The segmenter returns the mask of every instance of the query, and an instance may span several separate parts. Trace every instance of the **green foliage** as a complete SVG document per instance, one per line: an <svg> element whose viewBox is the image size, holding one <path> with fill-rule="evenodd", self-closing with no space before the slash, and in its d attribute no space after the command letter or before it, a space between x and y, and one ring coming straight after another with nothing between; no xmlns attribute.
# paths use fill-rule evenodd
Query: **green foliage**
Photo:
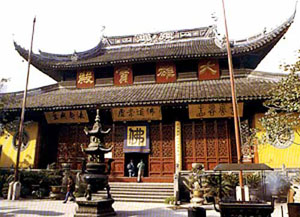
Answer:
<svg viewBox="0 0 300 217"><path fill-rule="evenodd" d="M284 78L279 82L271 89L269 91L270 99L264 102L264 105L268 108L272 108L275 110L284 111L289 113L292 112L299 112L300 110L300 81L299 76L294 72L290 72L288 76Z"/></svg>
<svg viewBox="0 0 300 217"><path fill-rule="evenodd" d="M299 126L299 115L294 114L300 112L300 79L297 73L300 72L300 56L298 56L298 59L295 64L286 64L281 67L286 71L290 72L287 76L282 79L272 88L268 92L270 99L264 102L264 106L268 108L268 111L266 112L264 117L259 120L259 121L263 129L252 129L249 137L247 140L248 145L281 144L288 142L294 142L292 136L297 126ZM257 135L258 132L263 132L260 138ZM298 130L295 132L299 134ZM300 49L298 52L300 53Z"/></svg>
<svg viewBox="0 0 300 217"><path fill-rule="evenodd" d="M9 114L4 110L5 105L6 105L9 103L14 103L15 101L16 100L14 95L12 94L1 94L1 90L3 87L4 83L8 82L9 80L10 79L2 78L0 80L0 136L4 133L4 129L7 129L5 130L9 131L11 126L15 124L16 123L12 123L14 119L15 118L11 118ZM17 124L16 126L18 126Z"/></svg>
<svg viewBox="0 0 300 217"><path fill-rule="evenodd" d="M218 175L213 174L208 176L207 176L205 182L204 180L205 193L204 197L219 197L219 196L221 192L222 197L227 197L231 196L231 194L234 188L237 186L238 182L238 176L235 174L222 174L221 182L221 186L220 183L220 176Z"/></svg>
<svg viewBox="0 0 300 217"><path fill-rule="evenodd" d="M260 175L256 173L252 173L248 174L245 176L246 182L245 182L251 189L255 189L261 187L261 184L262 180Z"/></svg>
<svg viewBox="0 0 300 217"><path fill-rule="evenodd" d="M21 170L19 173L20 177L21 187L21 197L25 197L32 196L33 186L39 186L39 197L43 197L48 196L50 190L50 186L57 185L61 185L62 176L61 175L61 171L57 170L32 171L28 170ZM12 180L13 182L13 175L11 171L4 170L0 170L0 194L5 198L7 195L8 185Z"/></svg>
<svg viewBox="0 0 300 217"><path fill-rule="evenodd" d="M175 197L174 196L170 196L170 197L165 198L164 203L167 204L174 204L175 202Z"/></svg>
<svg viewBox="0 0 300 217"><path fill-rule="evenodd" d="M0 170L0 197L6 197L8 188L8 181L7 183L8 178L12 173L12 172L5 170Z"/></svg>
<svg viewBox="0 0 300 217"><path fill-rule="evenodd" d="M195 163L192 169L191 173L188 178L188 182L184 181L183 180L183 184L189 189L189 191L193 192L195 190L201 190L199 189L195 189L197 186L202 187L202 182L201 175L202 175L204 171L204 167L203 164Z"/></svg>

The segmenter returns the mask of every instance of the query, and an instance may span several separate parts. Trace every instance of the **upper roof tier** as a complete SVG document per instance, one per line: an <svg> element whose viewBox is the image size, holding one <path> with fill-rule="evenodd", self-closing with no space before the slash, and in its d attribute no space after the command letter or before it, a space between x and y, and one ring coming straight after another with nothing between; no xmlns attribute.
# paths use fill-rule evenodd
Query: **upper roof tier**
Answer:
<svg viewBox="0 0 300 217"><path fill-rule="evenodd" d="M135 35L107 37L103 37L97 46L89 50L81 52L75 52L72 54L53 54L39 51L39 54L33 53L31 62L37 68L56 80L57 78L55 71L101 67L109 65L138 63L139 62L149 62L166 60L170 60L204 58L227 58L227 52L224 39L220 39L214 26L192 29L141 34ZM281 38L289 28L295 17L295 12L293 15L278 27L269 32L264 32L247 38L242 40L231 41L232 51L233 57L255 55L255 61L252 60L249 68L255 68L263 58ZM14 41L15 48L22 57L28 59L28 50L23 48Z"/></svg>

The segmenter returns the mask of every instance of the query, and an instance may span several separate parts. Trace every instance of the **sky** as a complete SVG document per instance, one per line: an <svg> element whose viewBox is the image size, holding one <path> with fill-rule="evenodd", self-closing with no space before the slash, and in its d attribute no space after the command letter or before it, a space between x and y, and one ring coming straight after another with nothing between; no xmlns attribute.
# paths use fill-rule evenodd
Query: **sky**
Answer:
<svg viewBox="0 0 300 217"><path fill-rule="evenodd" d="M79 1L75 0L1 0L0 5L0 26L1 30L0 39L0 78L9 78L10 80L1 91L5 92L24 91L28 65L15 50L13 44L14 40L23 47L29 50L32 31L33 19L36 15L36 21L33 45L33 52L38 53L39 50L50 53L65 54L82 51L95 47L100 41L102 34L106 36L112 36L185 29L202 27L216 24L221 35L225 34L222 6L222 0L153 0L149 1L137 0L105 0L100 1L92 0ZM224 0L225 4L229 36L230 40L236 40L246 38L257 34L265 30L270 31L280 25L290 17L295 10L296 0ZM255 70L277 73L281 72L279 65L283 63L293 63L296 59L297 52L300 48L300 3L298 3L295 21L285 36L271 51L258 66ZM29 89L55 83L56 82L35 68L30 66ZM219 20L212 19L213 12Z"/></svg>

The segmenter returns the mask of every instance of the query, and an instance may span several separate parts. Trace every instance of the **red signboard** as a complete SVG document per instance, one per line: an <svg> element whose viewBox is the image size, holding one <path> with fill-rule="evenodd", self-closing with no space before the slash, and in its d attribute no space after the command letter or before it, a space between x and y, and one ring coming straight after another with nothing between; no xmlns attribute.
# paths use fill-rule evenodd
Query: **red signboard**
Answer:
<svg viewBox="0 0 300 217"><path fill-rule="evenodd" d="M77 75L76 84L77 88L90 88L94 87L95 84L94 71L90 70L87 70L83 71L77 71Z"/></svg>
<svg viewBox="0 0 300 217"><path fill-rule="evenodd" d="M117 66L119 67L115 67L114 72L114 84L117 85L128 85L133 84L133 75L131 66Z"/></svg>
<svg viewBox="0 0 300 217"><path fill-rule="evenodd" d="M198 66L198 76L199 80L209 80L218 79L220 78L219 65L218 60L200 60Z"/></svg>
<svg viewBox="0 0 300 217"><path fill-rule="evenodd" d="M162 83L175 82L176 80L176 67L174 63L166 62L168 63L157 63L156 68L156 79L157 83Z"/></svg>

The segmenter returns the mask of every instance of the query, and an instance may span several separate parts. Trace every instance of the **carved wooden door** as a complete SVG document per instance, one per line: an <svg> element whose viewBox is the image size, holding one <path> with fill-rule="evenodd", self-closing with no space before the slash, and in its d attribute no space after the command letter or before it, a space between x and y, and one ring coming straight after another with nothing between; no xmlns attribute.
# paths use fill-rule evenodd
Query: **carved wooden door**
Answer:
<svg viewBox="0 0 300 217"><path fill-rule="evenodd" d="M231 147L232 146L231 142L230 129L229 125L228 120L224 119L219 119L215 120L194 121L187 123L183 123L182 128L182 135L183 157L183 169L190 170L193 163L198 162L203 163L206 169L213 169L217 164L222 163L227 163L232 162Z"/></svg>
<svg viewBox="0 0 300 217"><path fill-rule="evenodd" d="M85 125L61 125L59 132L58 143L57 162L60 166L63 163L70 163L72 169L80 169L82 164L82 159L85 157L84 154L81 150L81 144L82 144L87 147L88 142L88 138L84 133L83 129Z"/></svg>
<svg viewBox="0 0 300 217"><path fill-rule="evenodd" d="M175 133L174 124L164 124L160 123L156 124L150 124L150 139L151 153L149 159L149 177L172 177L174 173L175 165L174 167L175 161L174 162L175 150L175 141L174 143Z"/></svg>

